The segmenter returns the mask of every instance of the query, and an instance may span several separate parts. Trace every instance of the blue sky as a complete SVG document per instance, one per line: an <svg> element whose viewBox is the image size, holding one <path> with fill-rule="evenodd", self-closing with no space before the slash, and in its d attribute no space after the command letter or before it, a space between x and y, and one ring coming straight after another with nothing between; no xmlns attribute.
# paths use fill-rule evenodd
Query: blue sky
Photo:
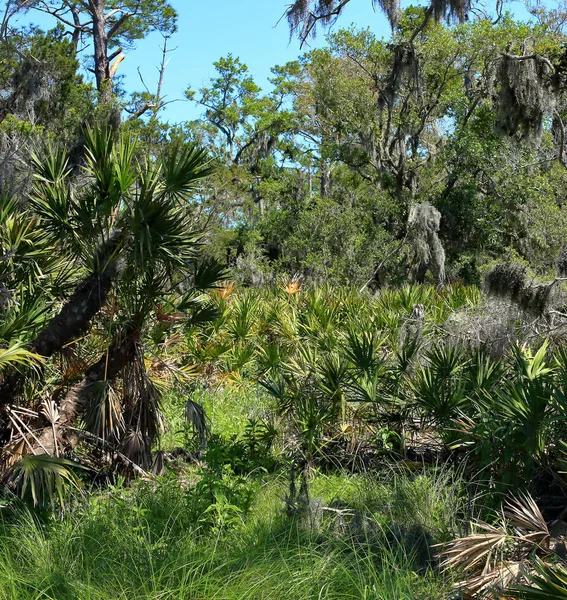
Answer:
<svg viewBox="0 0 567 600"><path fill-rule="evenodd" d="M179 14L178 33L171 39L170 46L177 49L171 53L164 86L167 100L180 99L189 83L194 90L203 87L214 74L213 62L230 53L248 66L258 85L265 88L271 67L296 59L301 53L298 41L289 39L289 32L285 18L278 23L289 0L220 0L205 2L195 2L191 0L170 0ZM161 38L155 35L139 43L122 64L120 70L126 77L125 82L127 89L142 88L137 71L139 67L147 86L152 90L151 82L155 84L159 62ZM340 21L341 26L354 22L363 26L370 26L379 35L389 36L389 27L383 15L373 11L371 0L352 0ZM167 119L173 122L181 121L198 116L199 110L194 103L177 102L167 106ZM312 45L324 45L324 37L322 33Z"/></svg>
<svg viewBox="0 0 567 600"><path fill-rule="evenodd" d="M205 2L193 0L169 0L179 13L178 32L170 41L169 46L173 49L165 76L164 92L168 101L177 101L168 105L162 117L171 122L180 122L198 117L200 113L199 107L194 103L183 100L183 92L189 85L194 89L200 89L214 74L213 62L230 53L248 66L258 85L266 88L271 67L296 59L302 52L296 39L290 40L286 19L280 20L290 0L220 0ZM120 66L119 73L124 76L124 87L129 91L143 90L138 69L151 92L155 90L161 58L162 37L155 34L137 43L136 47L128 52L126 59ZM378 11L373 10L371 0L352 0L346 7L336 27L345 27L353 23L361 27L369 27L379 37L389 37L390 30L385 17ZM524 18L527 14L520 2L508 3L507 9ZM323 31L317 38L310 46L320 46L325 43ZM33 18L35 22L48 27L44 19Z"/></svg>

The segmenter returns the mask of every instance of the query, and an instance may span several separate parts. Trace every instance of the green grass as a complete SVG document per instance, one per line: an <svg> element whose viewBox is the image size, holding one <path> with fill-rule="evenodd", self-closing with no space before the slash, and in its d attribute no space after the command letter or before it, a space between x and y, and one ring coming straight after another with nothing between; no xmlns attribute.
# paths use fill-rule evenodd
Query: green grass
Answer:
<svg viewBox="0 0 567 600"><path fill-rule="evenodd" d="M187 396L201 404L206 411L212 432L223 434L226 439L234 435L239 435L243 432L248 419L262 417L266 415L270 405L270 400L259 392L258 387L253 385L248 385L241 389L236 389L230 386L226 388L210 389L198 387ZM187 397L172 392L167 398L163 408L166 425L166 429L162 441L162 447L169 450L177 446L182 447L186 444L185 433L186 429L185 408Z"/></svg>
<svg viewBox="0 0 567 600"><path fill-rule="evenodd" d="M459 478L441 468L415 474L386 471L380 474L316 473L310 483L310 497L315 504L350 513L340 522L331 510L311 521L285 517L284 500L289 485L284 460L278 474L237 477L228 470L221 476L213 475L208 485L203 471L180 462L158 481L139 481L131 487L121 485L89 492L69 503L64 516L41 519L24 507L2 509L0 516L0 600L358 600L442 600L451 584L430 562L429 544L449 539L458 529L465 511ZM251 386L242 389L206 390L197 387L190 397L205 406L213 431L225 439L242 434L248 418L263 416L269 406L266 398ZM171 394L164 406L167 429L162 448L169 449L186 444L184 417L185 398ZM247 498L254 498L249 508Z"/></svg>
<svg viewBox="0 0 567 600"><path fill-rule="evenodd" d="M249 514L238 513L228 526L204 527L195 508L195 489L182 486L173 476L154 482L139 483L132 489L118 487L80 498L62 518L42 521L23 508L5 513L0 530L0 599L105 600L131 599L172 600L324 599L423 600L441 599L448 586L435 570L421 565L418 553L399 532L411 524L419 524L432 540L438 540L452 524L458 505L454 495L437 476L397 477L389 483L368 476L318 476L312 483L312 498L318 497L324 505L358 510L364 507L367 525L360 527L347 524L338 532L334 516L327 512L317 528L307 527L304 522L284 517L281 497L285 494L286 482L282 476L250 482L256 499Z"/></svg>

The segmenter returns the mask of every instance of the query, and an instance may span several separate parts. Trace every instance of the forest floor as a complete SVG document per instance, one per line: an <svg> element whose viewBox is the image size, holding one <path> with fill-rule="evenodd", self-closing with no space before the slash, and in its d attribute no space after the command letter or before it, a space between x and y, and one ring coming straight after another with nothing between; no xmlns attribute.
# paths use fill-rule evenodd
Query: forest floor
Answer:
<svg viewBox="0 0 567 600"><path fill-rule="evenodd" d="M127 485L121 481L100 491L78 494L58 518L43 519L21 507L4 507L0 533L0 599L11 600L139 600L325 599L430 600L445 598L452 585L448 577L440 573L431 546L457 535L466 505L459 480L448 469L428 467L413 473L400 473L387 468L371 473L313 472L309 485L310 506L305 517L291 517L285 513L289 488L289 470L271 474L262 469L242 474L228 467L215 474L180 461L170 465L167 475ZM249 412L262 409L253 394L226 391L219 393L204 393L201 399L211 415L213 430L238 437ZM175 447L182 432L179 410L184 399L170 399L165 411L168 422L168 447Z"/></svg>

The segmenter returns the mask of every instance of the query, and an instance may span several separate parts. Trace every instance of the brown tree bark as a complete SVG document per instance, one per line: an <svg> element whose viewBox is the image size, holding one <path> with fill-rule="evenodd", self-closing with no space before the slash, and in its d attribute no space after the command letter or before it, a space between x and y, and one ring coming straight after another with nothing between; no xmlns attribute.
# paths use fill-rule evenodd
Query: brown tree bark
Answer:
<svg viewBox="0 0 567 600"><path fill-rule="evenodd" d="M91 321L105 304L115 278L118 274L117 261L111 259L118 248L122 239L121 231L116 231L107 243L99 264L110 262L103 272L90 275L80 283L73 294L63 305L60 311L53 317L49 323L30 344L30 350L47 359L59 351L70 342L86 331ZM0 380L0 406L14 403L22 388L23 378L20 372L12 370Z"/></svg>
<svg viewBox="0 0 567 600"><path fill-rule="evenodd" d="M110 62L108 56L108 39L106 29L106 20L104 12L105 0L89 0L89 6L93 21L92 25L94 53L94 71L97 89L102 103L110 101L112 93L112 83L110 69Z"/></svg>

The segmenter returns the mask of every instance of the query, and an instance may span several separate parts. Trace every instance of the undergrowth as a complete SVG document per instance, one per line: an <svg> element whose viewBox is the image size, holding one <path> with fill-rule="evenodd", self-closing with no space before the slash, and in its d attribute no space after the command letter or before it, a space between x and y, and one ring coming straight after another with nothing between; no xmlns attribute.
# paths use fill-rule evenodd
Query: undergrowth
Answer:
<svg viewBox="0 0 567 600"><path fill-rule="evenodd" d="M358 475L316 476L311 483L312 502L333 509L320 514L316 523L284 517L282 501L287 483L281 475L247 480L242 485L253 494L254 502L245 504L242 493L230 504L217 500L217 513L212 516L201 499L202 490L171 475L128 488L119 484L107 490L78 497L68 511L56 518L42 519L22 506L4 509L0 530L0 598L8 600L39 599L65 600L166 599L317 599L432 600L443 597L449 583L436 574L430 543L446 539L448 531L453 531L462 503L447 475L424 474L416 476L397 475L390 483L380 483L380 478Z"/></svg>

